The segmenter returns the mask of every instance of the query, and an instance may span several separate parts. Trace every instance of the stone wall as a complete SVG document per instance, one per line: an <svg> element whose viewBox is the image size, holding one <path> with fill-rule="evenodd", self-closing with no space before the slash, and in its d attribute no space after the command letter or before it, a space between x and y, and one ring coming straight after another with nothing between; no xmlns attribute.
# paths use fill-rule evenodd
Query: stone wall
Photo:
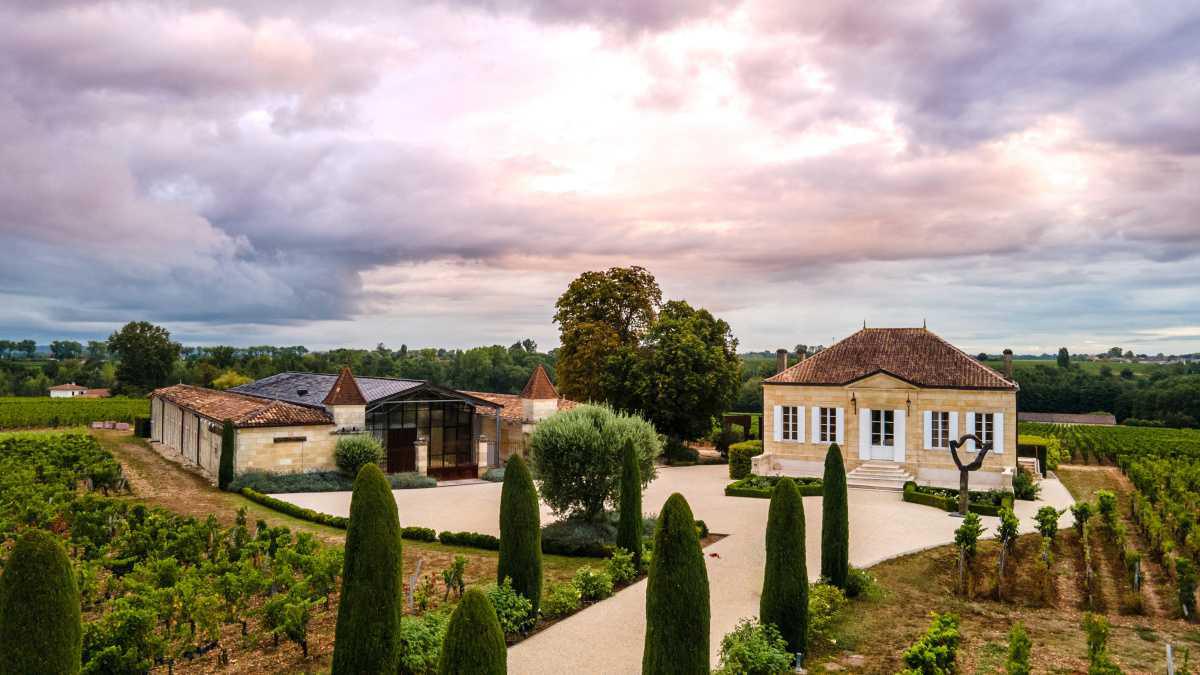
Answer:
<svg viewBox="0 0 1200 675"><path fill-rule="evenodd" d="M334 427L330 425L313 426L244 428L237 430L236 472L240 473L252 470L262 470L283 473L336 469L334 450L339 436L333 433Z"/></svg>
<svg viewBox="0 0 1200 675"><path fill-rule="evenodd" d="M764 385L764 414L762 420L764 453L811 461L823 461L829 444L811 442L812 406L843 409L843 438L840 444L848 471L863 463L859 453L859 409L902 410L906 412L904 469L925 482L941 482L947 471L957 477L957 471L948 449L924 450L923 412L927 410L946 411L958 416L958 436L974 431L966 428L966 413L1003 413L1004 448L1002 453L989 452L982 467L971 479L985 472L999 473L1016 466L1017 424L1015 391L999 391L945 389L922 389L881 374L847 386ZM774 409L776 405L805 406L804 437L802 442L774 440ZM960 450L960 457L969 462L974 454Z"/></svg>
<svg viewBox="0 0 1200 675"><path fill-rule="evenodd" d="M215 477L219 470L221 435L220 424L160 398L155 398L151 406L153 430L152 440L157 441L156 451L176 459L181 458L188 463L199 467L211 477Z"/></svg>

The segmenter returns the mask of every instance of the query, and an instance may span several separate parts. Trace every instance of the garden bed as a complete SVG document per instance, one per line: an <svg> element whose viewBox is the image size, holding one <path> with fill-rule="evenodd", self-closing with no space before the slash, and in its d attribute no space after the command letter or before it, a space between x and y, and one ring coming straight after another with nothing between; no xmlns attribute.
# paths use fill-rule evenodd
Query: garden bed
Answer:
<svg viewBox="0 0 1200 675"><path fill-rule="evenodd" d="M769 498L781 477L777 476L766 476L750 475L727 485L724 491L726 496L736 497ZM823 479L810 477L791 478L796 482L802 496L821 496L823 492Z"/></svg>
<svg viewBox="0 0 1200 675"><path fill-rule="evenodd" d="M956 512L958 508L959 490L920 486L910 481L904 484L903 501L934 507L949 512ZM1013 493L999 490L989 491L969 491L969 511L980 515L998 516L1002 507L1013 508Z"/></svg>

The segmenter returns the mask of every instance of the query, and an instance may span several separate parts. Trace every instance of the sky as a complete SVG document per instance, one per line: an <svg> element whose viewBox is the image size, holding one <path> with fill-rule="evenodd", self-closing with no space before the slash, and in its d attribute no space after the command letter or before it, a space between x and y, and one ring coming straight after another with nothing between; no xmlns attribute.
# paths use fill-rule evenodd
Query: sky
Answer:
<svg viewBox="0 0 1200 675"><path fill-rule="evenodd" d="M534 338L543 349L557 344L553 302L579 272L640 264L656 275L667 298L685 299L728 321L743 351L832 342L862 326L927 326L968 351L1103 351L1116 345L1147 353L1200 351L1200 5L1193 2L794 2L790 0L418 0L413 2L8 0L0 9L0 337L101 338L130 319L158 322L187 344L465 347Z"/></svg>

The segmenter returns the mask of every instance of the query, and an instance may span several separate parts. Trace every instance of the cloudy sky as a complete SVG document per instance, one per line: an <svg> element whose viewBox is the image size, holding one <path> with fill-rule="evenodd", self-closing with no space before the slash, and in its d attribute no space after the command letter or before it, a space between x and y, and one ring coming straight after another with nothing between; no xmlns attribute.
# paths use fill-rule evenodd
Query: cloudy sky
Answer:
<svg viewBox="0 0 1200 675"><path fill-rule="evenodd" d="M1200 9L1187 2L804 3L787 0L503 0L344 3L241 0L236 3L10 0L0 5L0 329L4 337L96 337L131 319L155 320L188 343L473 346L533 337L545 348L557 343L552 303L572 277L585 270L640 263L657 275L667 296L702 305L729 321L745 350L833 341L858 327L922 324L970 350L1102 350L1117 344L1150 353L1200 350Z"/></svg>

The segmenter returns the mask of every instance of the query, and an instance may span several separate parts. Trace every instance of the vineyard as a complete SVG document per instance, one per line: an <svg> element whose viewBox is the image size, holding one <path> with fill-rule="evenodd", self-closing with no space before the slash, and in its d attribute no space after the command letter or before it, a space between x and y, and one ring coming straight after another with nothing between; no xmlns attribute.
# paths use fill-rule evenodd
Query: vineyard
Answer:
<svg viewBox="0 0 1200 675"><path fill-rule="evenodd" d="M292 533L286 527L248 526L243 513L232 527L224 528L212 517L202 521L107 495L125 490L120 464L88 434L12 434L0 436L0 552L5 552L22 529L38 527L63 536L75 569L84 615L83 673L143 673L157 665L172 666L215 649L221 662L229 659L222 633L241 636L237 643L290 640L307 651L308 625L316 611L327 612L342 568L342 548L320 544L310 533Z"/></svg>
<svg viewBox="0 0 1200 675"><path fill-rule="evenodd" d="M1200 559L1200 431L1134 427L1068 426L1023 424L1021 431L1057 437L1074 463L1110 463L1118 466L1135 489L1124 510L1146 543L1151 560L1161 567L1175 591L1174 604L1180 616L1194 620L1196 611L1197 565ZM1099 492L1097 505L1077 505L1076 517L1087 548L1093 526L1089 519L1095 515L1104 531L1103 539L1115 546L1134 594L1139 592L1143 573L1141 556L1130 544L1128 534L1122 524L1115 495ZM1121 604L1140 606L1136 600Z"/></svg>
<svg viewBox="0 0 1200 675"><path fill-rule="evenodd" d="M149 400L119 397L109 398L67 398L55 399L47 397L0 397L0 429L12 429L78 426L101 420L132 422L135 417L149 417Z"/></svg>

